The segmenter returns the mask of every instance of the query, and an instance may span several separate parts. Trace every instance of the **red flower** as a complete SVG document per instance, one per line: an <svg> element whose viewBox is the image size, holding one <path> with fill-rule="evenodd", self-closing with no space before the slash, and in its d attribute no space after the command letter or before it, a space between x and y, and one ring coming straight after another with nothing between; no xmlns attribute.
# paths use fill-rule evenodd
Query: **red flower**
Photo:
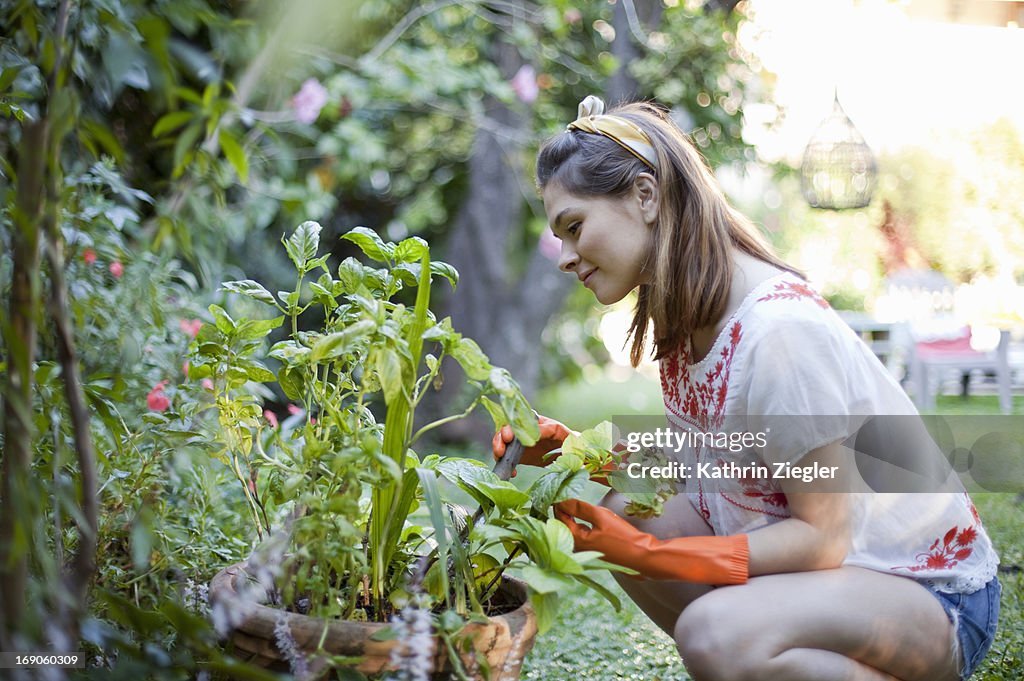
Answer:
<svg viewBox="0 0 1024 681"><path fill-rule="evenodd" d="M110 273L116 278L122 278L124 271L124 267L122 263L118 261L115 261L110 264L109 269Z"/></svg>
<svg viewBox="0 0 1024 681"><path fill-rule="evenodd" d="M962 546L966 546L972 543L977 538L977 531L972 527L967 527L958 534L957 539L957 543Z"/></svg>
<svg viewBox="0 0 1024 681"><path fill-rule="evenodd" d="M93 265L97 259L97 255L95 251L91 248L86 248L83 253L83 259L87 265Z"/></svg>
<svg viewBox="0 0 1024 681"><path fill-rule="evenodd" d="M163 391L169 381L159 381L147 395L147 404L149 409L153 411L161 412L165 411L169 408L170 404L169 400Z"/></svg>

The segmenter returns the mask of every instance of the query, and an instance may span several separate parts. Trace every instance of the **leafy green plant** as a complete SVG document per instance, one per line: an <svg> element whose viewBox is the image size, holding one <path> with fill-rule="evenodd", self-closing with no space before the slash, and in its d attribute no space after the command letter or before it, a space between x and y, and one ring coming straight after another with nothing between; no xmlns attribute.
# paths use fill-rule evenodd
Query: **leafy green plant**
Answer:
<svg viewBox="0 0 1024 681"><path fill-rule="evenodd" d="M438 320L429 310L431 279L438 276L456 285L457 273L445 263L431 261L427 243L416 237L389 244L367 228L355 228L342 237L356 244L373 266L348 257L335 271L319 252L320 225L305 221L283 243L297 274L294 290L273 293L254 280L227 281L222 287L270 307L275 315L268 319L234 319L219 305L209 307L213 322L203 325L193 345L188 379L212 381L212 401L193 404L191 416L212 410L205 447L234 472L245 493L255 534L273 544L287 536L280 595L284 606L318 616L384 620L411 600L464 617L482 617L504 570L513 565L527 577L542 631L551 623L561 587L578 581L617 601L591 574L616 567L602 561L596 552L575 553L569 529L549 515L550 505L578 495L589 476L584 456L567 450L525 491L473 459L418 454L422 434L483 406L497 425L510 423L521 442L533 443L538 435L535 415L507 370L492 366L477 344L454 330L449 319ZM442 379L442 365L447 357L459 364L474 398L466 410L414 428L416 409ZM253 384L273 384L293 402L292 415L282 421L263 410ZM322 328L303 330L304 314L319 307ZM465 494L480 506L473 523L466 523ZM412 306L394 300L410 289L416 290ZM283 326L287 337L270 345L269 336Z"/></svg>

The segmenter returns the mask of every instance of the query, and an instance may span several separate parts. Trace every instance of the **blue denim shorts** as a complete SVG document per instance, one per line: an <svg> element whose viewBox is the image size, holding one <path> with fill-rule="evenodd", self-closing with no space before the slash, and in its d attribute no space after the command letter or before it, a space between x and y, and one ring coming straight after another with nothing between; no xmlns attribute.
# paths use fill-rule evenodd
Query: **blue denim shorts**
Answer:
<svg viewBox="0 0 1024 681"><path fill-rule="evenodd" d="M923 586L938 599L955 629L961 681L967 681L974 671L984 658L992 644L995 635L1000 607L1001 584L997 578L993 578L985 587L971 594L947 593L936 590L926 582L922 582Z"/></svg>

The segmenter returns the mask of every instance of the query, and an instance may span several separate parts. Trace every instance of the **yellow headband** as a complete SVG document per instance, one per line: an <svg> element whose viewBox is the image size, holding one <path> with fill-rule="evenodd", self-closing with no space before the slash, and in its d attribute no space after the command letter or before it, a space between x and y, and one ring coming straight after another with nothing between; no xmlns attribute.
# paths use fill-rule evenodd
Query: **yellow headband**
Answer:
<svg viewBox="0 0 1024 681"><path fill-rule="evenodd" d="M657 157L650 139L646 133L633 122L621 117L603 114L604 104L600 98L590 95L581 102L578 109L578 118L567 126L567 130L578 130L589 133L602 135L612 140L635 156L653 170L657 169Z"/></svg>

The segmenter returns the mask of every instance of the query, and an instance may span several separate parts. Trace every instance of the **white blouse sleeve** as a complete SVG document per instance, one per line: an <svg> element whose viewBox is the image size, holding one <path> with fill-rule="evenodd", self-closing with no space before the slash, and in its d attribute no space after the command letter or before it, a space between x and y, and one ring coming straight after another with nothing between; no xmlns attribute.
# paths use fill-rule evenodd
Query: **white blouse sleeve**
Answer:
<svg viewBox="0 0 1024 681"><path fill-rule="evenodd" d="M742 374L746 397L745 403L746 429L764 434L763 459L769 463L797 463L806 453L829 443L845 440L874 409L870 395L875 371L865 360L857 346L858 339L830 322L830 311L812 316L794 314L768 320L747 354Z"/></svg>

